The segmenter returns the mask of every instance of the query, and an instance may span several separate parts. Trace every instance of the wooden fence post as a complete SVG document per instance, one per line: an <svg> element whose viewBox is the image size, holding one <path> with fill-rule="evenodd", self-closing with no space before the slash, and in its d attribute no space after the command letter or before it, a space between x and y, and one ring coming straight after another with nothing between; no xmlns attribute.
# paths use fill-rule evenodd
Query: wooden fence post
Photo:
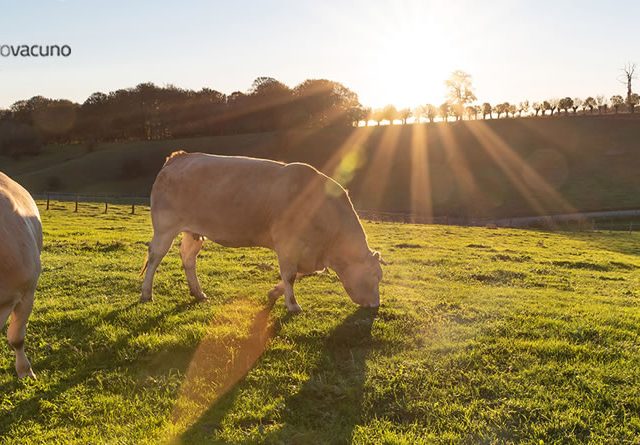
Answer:
<svg viewBox="0 0 640 445"><path fill-rule="evenodd" d="M74 213L77 213L78 211L78 195L76 195L75 198L75 204Z"/></svg>
<svg viewBox="0 0 640 445"><path fill-rule="evenodd" d="M132 215L135 214L135 203L132 203L131 212Z"/></svg>
<svg viewBox="0 0 640 445"><path fill-rule="evenodd" d="M108 203L106 199L105 202L104 214L106 214L108 210Z"/></svg>
<svg viewBox="0 0 640 445"><path fill-rule="evenodd" d="M48 193L47 192L46 199L46 210L49 210L50 206L50 197Z"/></svg>

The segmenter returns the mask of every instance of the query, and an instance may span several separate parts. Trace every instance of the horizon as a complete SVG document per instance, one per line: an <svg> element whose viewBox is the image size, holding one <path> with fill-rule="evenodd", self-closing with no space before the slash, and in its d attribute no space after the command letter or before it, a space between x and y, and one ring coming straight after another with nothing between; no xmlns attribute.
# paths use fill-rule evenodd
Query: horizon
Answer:
<svg viewBox="0 0 640 445"><path fill-rule="evenodd" d="M40 44L44 45L65 44L72 48L71 56L55 58L0 58L0 82L12 87L0 90L0 108L8 108L12 103L38 95L81 102L96 91L107 92L148 82L161 86L172 85L187 89L211 88L226 94L236 91L247 91L255 77L270 76L293 88L305 79L324 78L340 82L358 94L361 103L375 109L391 103L399 108L441 103L445 97L444 80L457 68L471 74L478 102L535 101L556 97L579 97L622 94L624 87L619 81L620 68L636 59L633 46L634 21L640 5L623 1L604 5L590 0L577 6L564 2L538 2L534 5L498 1L489 8L468 1L444 2L414 2L352 1L345 4L333 2L320 6L284 0L265 5L240 2L233 5L220 5L199 0L180 7L162 1L152 10L141 4L129 5L120 0L114 4L89 6L77 0L40 1L34 6L0 1L4 16L2 45ZM448 36L443 45L441 36Z"/></svg>

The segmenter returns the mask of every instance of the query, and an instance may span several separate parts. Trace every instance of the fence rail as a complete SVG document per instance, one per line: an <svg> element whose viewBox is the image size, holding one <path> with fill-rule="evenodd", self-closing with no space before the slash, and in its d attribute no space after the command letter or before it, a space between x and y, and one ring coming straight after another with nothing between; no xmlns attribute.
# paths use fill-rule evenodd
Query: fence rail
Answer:
<svg viewBox="0 0 640 445"><path fill-rule="evenodd" d="M538 216L521 216L506 218L484 218L457 216L431 216L407 213L360 209L356 209L360 218L373 221L421 224L516 228L536 227L543 228L555 228L570 227L582 229L596 229L603 228L615 230L627 230L632 231L640 228L640 209L611 210ZM43 193L34 193L33 197L38 200L45 201L45 210L49 210L51 201L68 202L75 203L74 212L78 212L81 203L96 203L104 205L103 213L108 213L110 205L131 206L131 213L135 214L137 206L150 206L150 198L146 196L106 194L86 194L72 193L47 192Z"/></svg>

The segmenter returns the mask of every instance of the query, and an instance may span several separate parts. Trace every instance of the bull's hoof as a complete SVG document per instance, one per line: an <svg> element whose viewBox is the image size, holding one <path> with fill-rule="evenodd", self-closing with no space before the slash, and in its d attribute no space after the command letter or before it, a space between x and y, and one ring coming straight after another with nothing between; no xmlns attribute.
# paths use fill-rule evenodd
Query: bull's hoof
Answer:
<svg viewBox="0 0 640 445"><path fill-rule="evenodd" d="M294 303L296 304L288 305L287 304L287 308L290 313L299 313L303 310L302 309L299 305L300 304Z"/></svg>
<svg viewBox="0 0 640 445"><path fill-rule="evenodd" d="M282 295L282 292L276 287L272 288L267 294L268 298L271 300L275 300Z"/></svg>
<svg viewBox="0 0 640 445"><path fill-rule="evenodd" d="M141 296L140 301L139 299L140 303L143 303L152 302L153 300L152 296L147 297Z"/></svg>

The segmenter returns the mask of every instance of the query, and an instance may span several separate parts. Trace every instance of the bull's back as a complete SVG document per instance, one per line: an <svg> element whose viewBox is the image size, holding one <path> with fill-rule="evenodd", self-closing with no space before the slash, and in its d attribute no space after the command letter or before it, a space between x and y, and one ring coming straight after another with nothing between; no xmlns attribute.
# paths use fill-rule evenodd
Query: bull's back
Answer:
<svg viewBox="0 0 640 445"><path fill-rule="evenodd" d="M32 198L26 190L5 175L0 172L0 293L5 293L15 288L28 287L35 284L40 272L40 253L42 246L42 229L38 209Z"/></svg>
<svg viewBox="0 0 640 445"><path fill-rule="evenodd" d="M152 189L151 200L154 229L163 230L162 225L178 225L183 229L204 235L222 244L232 246L245 246L258 245L269 247L269 229L273 216L273 208L270 198L271 186L279 177L284 164L273 161L241 157L208 155L197 153L181 154L169 160L158 175Z"/></svg>

